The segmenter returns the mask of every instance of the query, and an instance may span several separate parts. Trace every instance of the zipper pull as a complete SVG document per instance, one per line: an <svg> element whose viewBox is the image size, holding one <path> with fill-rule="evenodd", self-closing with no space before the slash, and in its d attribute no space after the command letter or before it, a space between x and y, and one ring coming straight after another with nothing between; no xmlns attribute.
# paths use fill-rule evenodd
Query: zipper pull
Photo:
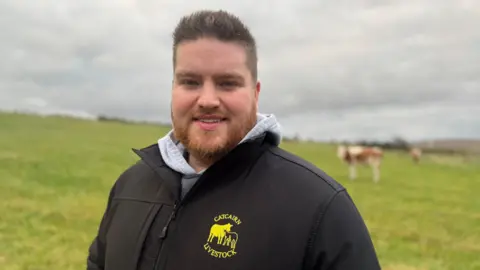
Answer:
<svg viewBox="0 0 480 270"><path fill-rule="evenodd" d="M175 203L173 207L173 211L172 209L173 212L171 216L171 220L174 220L176 216L177 209L177 205L179 204Z"/></svg>
<svg viewBox="0 0 480 270"><path fill-rule="evenodd" d="M173 208L173 210L168 219L167 222L163 228L161 234L159 236L160 239L165 239L167 235L168 228L172 220L174 220L176 215L176 211L177 205L175 204Z"/></svg>
<svg viewBox="0 0 480 270"><path fill-rule="evenodd" d="M159 238L163 240L164 239L166 238L167 230L168 225L166 225L162 230L161 234L160 234Z"/></svg>

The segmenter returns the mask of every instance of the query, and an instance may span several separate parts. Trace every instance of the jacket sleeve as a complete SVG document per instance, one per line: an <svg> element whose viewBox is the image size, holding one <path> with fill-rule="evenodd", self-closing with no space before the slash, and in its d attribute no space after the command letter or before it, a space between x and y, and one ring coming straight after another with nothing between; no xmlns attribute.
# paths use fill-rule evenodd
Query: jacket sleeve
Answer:
<svg viewBox="0 0 480 270"><path fill-rule="evenodd" d="M380 270L381 268L367 227L347 191L344 190L337 193L323 209L320 213L316 224L313 231L313 237L311 238L310 255L311 260L307 269L320 270Z"/></svg>
<svg viewBox="0 0 480 270"><path fill-rule="evenodd" d="M115 185L110 191L109 195L106 209L102 217L97 233L88 249L87 264L87 270L103 270L105 267L105 260L106 240L106 236L108 225L110 222L110 218L111 204L114 194Z"/></svg>

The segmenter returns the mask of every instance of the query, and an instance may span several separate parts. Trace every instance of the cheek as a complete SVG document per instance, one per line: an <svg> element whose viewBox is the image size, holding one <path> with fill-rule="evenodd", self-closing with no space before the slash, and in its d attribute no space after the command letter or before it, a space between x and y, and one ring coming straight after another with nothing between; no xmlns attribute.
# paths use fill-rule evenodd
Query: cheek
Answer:
<svg viewBox="0 0 480 270"><path fill-rule="evenodd" d="M242 93L237 95L232 95L224 99L223 100L224 105L232 114L237 115L241 115L250 113L253 108L254 101L253 97L247 94Z"/></svg>
<svg viewBox="0 0 480 270"><path fill-rule="evenodd" d="M182 117L190 111L193 107L194 99L190 96L188 95L174 94L172 96L172 108L173 112L176 117Z"/></svg>

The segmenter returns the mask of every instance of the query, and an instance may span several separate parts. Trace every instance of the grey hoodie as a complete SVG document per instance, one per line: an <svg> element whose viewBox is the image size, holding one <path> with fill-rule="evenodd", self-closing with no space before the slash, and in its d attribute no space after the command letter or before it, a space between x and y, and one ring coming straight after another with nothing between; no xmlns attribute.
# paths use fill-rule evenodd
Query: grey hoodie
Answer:
<svg viewBox="0 0 480 270"><path fill-rule="evenodd" d="M197 173L188 163L185 159L184 156L185 147L173 137L173 130L158 140L158 144L162 157L167 165L172 169L182 174L182 199L198 179L202 175L203 171ZM275 144L279 145L282 139L281 127L276 118L273 114L259 114L257 116L257 123L247 134L239 144L251 140L268 132L272 134L275 139Z"/></svg>

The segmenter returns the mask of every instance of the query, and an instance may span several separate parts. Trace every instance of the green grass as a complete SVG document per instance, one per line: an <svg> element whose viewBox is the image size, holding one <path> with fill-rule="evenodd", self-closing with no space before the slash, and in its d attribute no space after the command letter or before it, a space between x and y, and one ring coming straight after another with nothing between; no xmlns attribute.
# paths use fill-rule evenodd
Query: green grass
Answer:
<svg viewBox="0 0 480 270"><path fill-rule="evenodd" d="M137 159L131 148L139 148L153 143L166 132L165 128L154 126L85 121L54 117L45 118L25 115L0 114L0 269L85 269L86 253L104 209L109 188L121 172ZM426 158L420 166L414 166L408 157L400 153L388 152L383 163L382 178L379 184L373 184L369 168L360 168L359 173L360 178L352 182L347 179L348 169L336 158L333 146L309 143L295 144L286 142L283 147L311 161L346 186L361 212L372 235L383 269L411 270L480 269L480 174L480 161L472 159L465 163L454 157Z"/></svg>

